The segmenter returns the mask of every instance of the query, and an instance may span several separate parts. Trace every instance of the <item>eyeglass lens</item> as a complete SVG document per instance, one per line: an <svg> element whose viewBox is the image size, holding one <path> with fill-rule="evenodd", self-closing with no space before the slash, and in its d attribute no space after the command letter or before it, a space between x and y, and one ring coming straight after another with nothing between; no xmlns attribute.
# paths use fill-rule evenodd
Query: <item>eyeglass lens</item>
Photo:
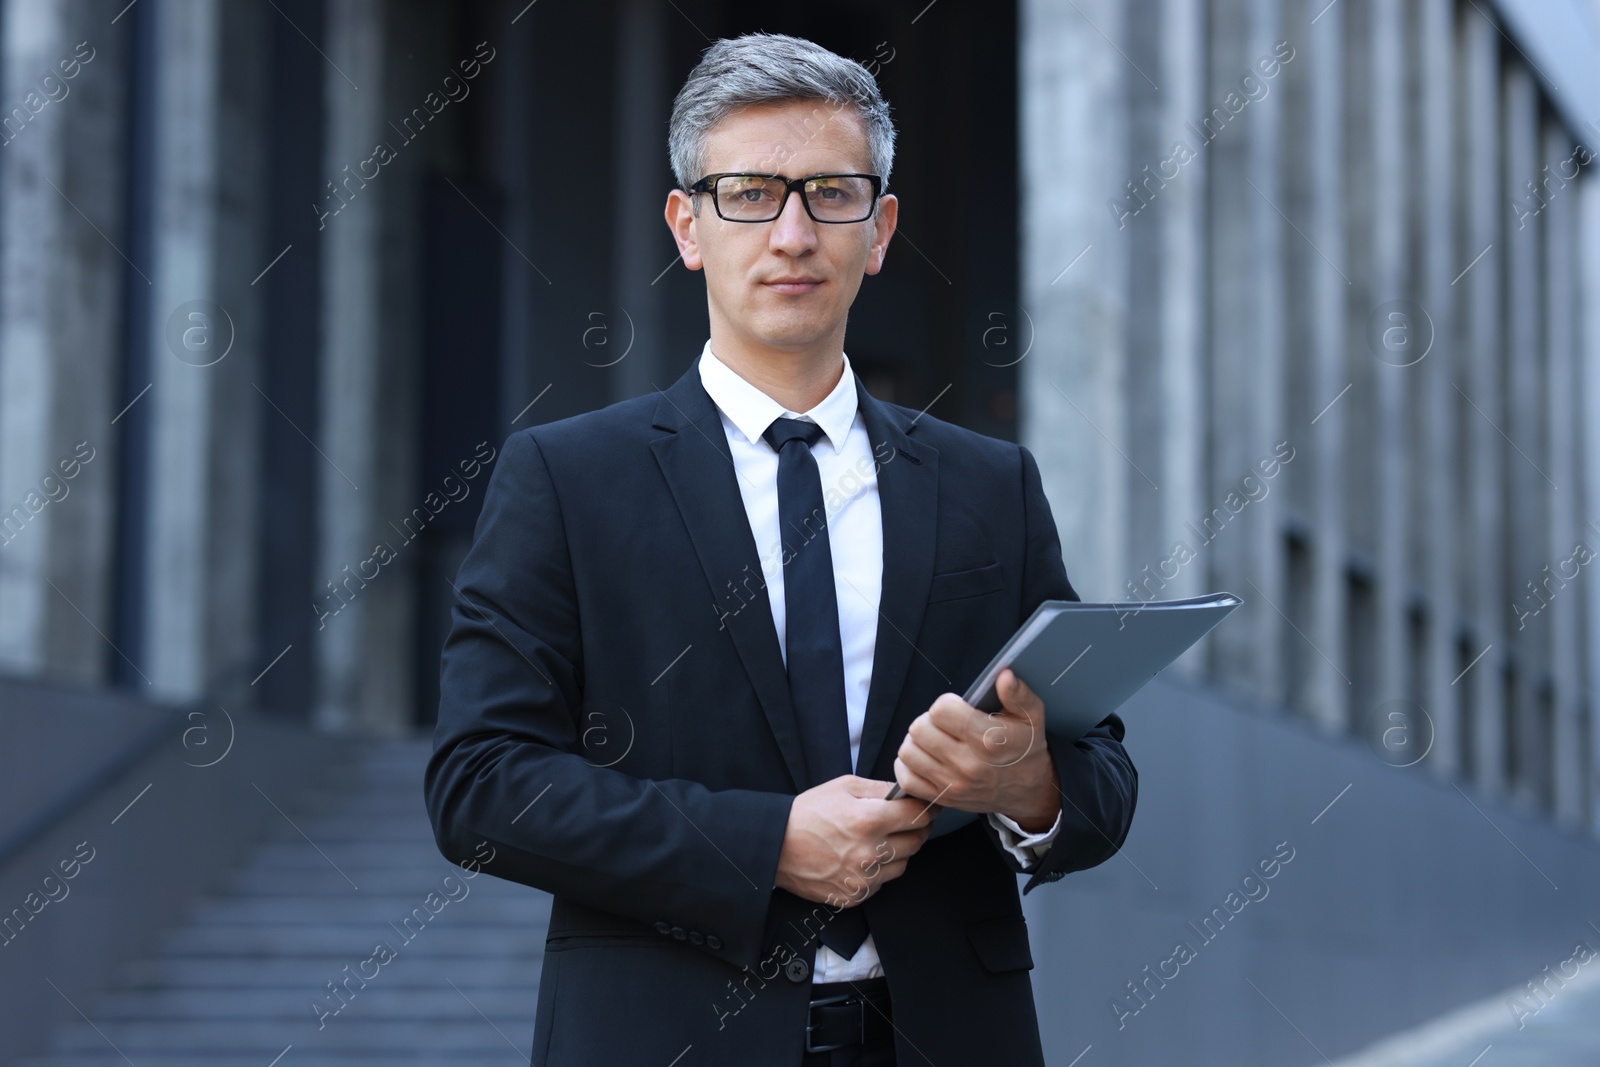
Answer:
<svg viewBox="0 0 1600 1067"><path fill-rule="evenodd" d="M721 216L732 221L769 221L780 216L785 198L786 184L782 179L757 175L728 175L718 179L716 189L716 205ZM874 202L872 182L863 177L824 175L806 179L802 186L806 201L814 218L829 222L861 221L870 216Z"/></svg>

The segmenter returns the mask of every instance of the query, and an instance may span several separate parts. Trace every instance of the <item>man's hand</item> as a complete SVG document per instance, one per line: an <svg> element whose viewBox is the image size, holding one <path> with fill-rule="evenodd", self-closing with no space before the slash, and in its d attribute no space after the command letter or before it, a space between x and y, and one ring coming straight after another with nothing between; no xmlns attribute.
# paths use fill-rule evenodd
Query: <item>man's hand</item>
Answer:
<svg viewBox="0 0 1600 1067"><path fill-rule="evenodd" d="M883 801L886 783L853 775L843 775L800 793L792 804L779 858L776 879L777 886L808 900L844 907L856 906L875 893L883 884L903 874L908 860L924 843L940 807L912 797Z"/></svg>
<svg viewBox="0 0 1600 1067"><path fill-rule="evenodd" d="M896 780L907 795L963 811L1004 813L1028 833L1048 830L1060 811L1060 783L1045 742L1043 701L1007 667L1000 673L996 686L1003 710L992 714L976 709L951 692L943 694L911 725L894 762Z"/></svg>

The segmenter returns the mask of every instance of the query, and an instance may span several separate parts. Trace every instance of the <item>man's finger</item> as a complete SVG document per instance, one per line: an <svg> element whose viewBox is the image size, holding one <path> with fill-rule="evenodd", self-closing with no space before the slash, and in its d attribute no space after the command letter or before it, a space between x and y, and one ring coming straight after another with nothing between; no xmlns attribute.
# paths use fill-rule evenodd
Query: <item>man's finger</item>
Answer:
<svg viewBox="0 0 1600 1067"><path fill-rule="evenodd" d="M889 787L892 783L851 774L839 776L836 780L841 781L847 792L854 797L863 798L882 799L888 791Z"/></svg>
<svg viewBox="0 0 1600 1067"><path fill-rule="evenodd" d="M1002 705L1007 710L1032 720L1041 718L1043 709L1043 702L1026 683L1008 667L1001 674L999 680L999 693Z"/></svg>
<svg viewBox="0 0 1600 1067"><path fill-rule="evenodd" d="M897 758L894 765L897 781L907 795L890 802L894 804L918 805L918 809L929 801L921 798L925 793L929 799L935 796L941 791L932 782L915 771L901 759Z"/></svg>
<svg viewBox="0 0 1600 1067"><path fill-rule="evenodd" d="M975 710L958 696L951 693L946 693L937 698L927 711L913 721L913 728L919 720L936 728L938 732L956 741L963 741Z"/></svg>
<svg viewBox="0 0 1600 1067"><path fill-rule="evenodd" d="M907 796L893 803L906 805L909 821L906 825L911 828L921 829L931 826L932 822L943 809L942 805L930 803L919 798Z"/></svg>
<svg viewBox="0 0 1600 1067"><path fill-rule="evenodd" d="M896 777L906 792L914 795L920 791L920 787L942 780L948 780L949 774L945 769L946 765L916 745L903 746L897 755L894 765Z"/></svg>
<svg viewBox="0 0 1600 1067"><path fill-rule="evenodd" d="M938 730L923 731L920 738L906 737L897 753L897 758L925 779L932 780L941 777L938 770L953 763L971 743L965 739L951 737Z"/></svg>

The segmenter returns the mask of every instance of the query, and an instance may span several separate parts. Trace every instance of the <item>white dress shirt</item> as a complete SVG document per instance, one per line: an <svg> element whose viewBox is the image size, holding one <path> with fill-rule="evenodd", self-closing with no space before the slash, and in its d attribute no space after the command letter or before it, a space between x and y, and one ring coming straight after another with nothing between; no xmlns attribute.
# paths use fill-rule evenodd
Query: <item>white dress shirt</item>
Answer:
<svg viewBox="0 0 1600 1067"><path fill-rule="evenodd" d="M820 474L839 613L848 728L852 768L857 762L873 663L882 575L882 518L873 453L864 423L859 416L855 380L847 355L839 382L821 402L804 414L791 412L715 357L708 340L698 363L702 384L719 410L767 589L780 651L786 660L786 621L777 481L778 455L764 440L763 433L779 416L819 424L824 434L811 446ZM812 976L814 982L836 982L881 976L883 972L871 934L849 960L819 943ZM1051 829L1030 835L1003 814L988 814L1007 850L1029 868L1044 854L1060 829L1060 815Z"/></svg>

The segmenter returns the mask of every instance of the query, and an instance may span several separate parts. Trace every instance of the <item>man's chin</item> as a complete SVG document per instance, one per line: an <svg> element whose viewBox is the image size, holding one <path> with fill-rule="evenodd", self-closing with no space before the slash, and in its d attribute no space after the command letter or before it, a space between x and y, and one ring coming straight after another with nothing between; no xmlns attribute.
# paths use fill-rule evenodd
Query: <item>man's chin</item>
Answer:
<svg viewBox="0 0 1600 1067"><path fill-rule="evenodd" d="M748 336L757 343L769 348L785 350L804 351L826 342L835 334L835 322L820 322L816 316L766 316L751 325L747 331Z"/></svg>
<svg viewBox="0 0 1600 1067"><path fill-rule="evenodd" d="M813 331L800 332L792 331L768 332L755 331L752 336L763 347L773 350L798 353L807 353L826 343L831 335L829 331Z"/></svg>

